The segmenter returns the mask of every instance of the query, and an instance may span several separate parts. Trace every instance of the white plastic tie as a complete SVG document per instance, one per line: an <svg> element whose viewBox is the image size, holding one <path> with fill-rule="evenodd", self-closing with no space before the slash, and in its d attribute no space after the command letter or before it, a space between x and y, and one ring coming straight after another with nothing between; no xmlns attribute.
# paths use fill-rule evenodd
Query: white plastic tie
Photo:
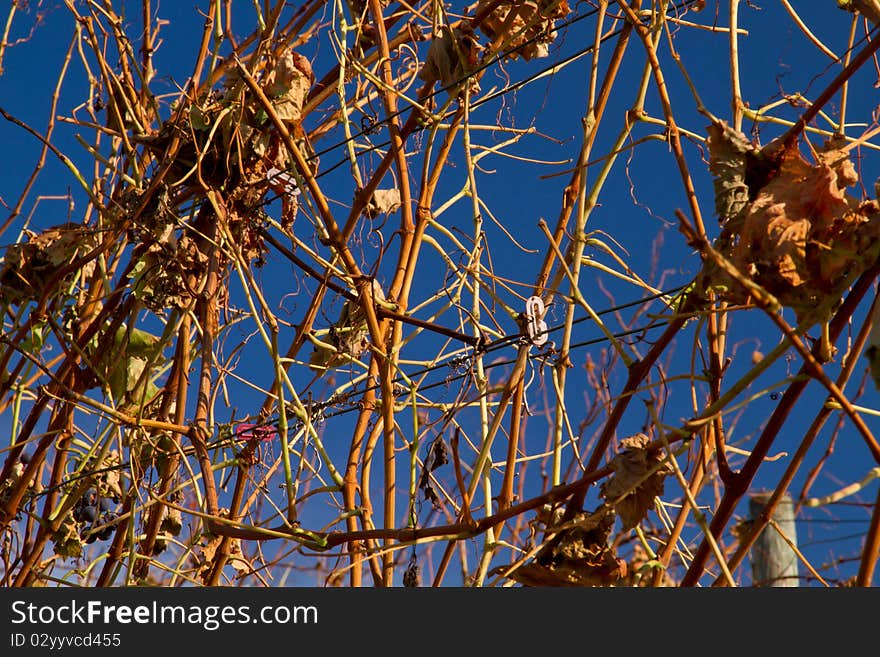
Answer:
<svg viewBox="0 0 880 657"><path fill-rule="evenodd" d="M266 177L269 182L284 189L285 193L291 196L297 196L301 193L293 176L272 166L267 172Z"/></svg>
<svg viewBox="0 0 880 657"><path fill-rule="evenodd" d="M545 311L545 307L542 299L537 296L531 296L526 302L526 328L530 342L535 346L539 347L545 344L548 340L547 325L543 318Z"/></svg>

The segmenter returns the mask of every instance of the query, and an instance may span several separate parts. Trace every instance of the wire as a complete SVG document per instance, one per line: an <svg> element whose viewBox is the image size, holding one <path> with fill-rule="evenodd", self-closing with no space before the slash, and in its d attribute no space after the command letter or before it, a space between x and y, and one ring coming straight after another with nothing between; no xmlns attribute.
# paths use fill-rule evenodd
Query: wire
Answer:
<svg viewBox="0 0 880 657"><path fill-rule="evenodd" d="M436 89L425 96L422 101L429 100L442 93L450 91L508 57L517 53L528 46L538 41L544 34L539 34L520 43L520 44L498 54L478 66L449 85ZM400 116L405 112L413 108L415 104L411 103L380 120L373 120L370 125L342 141L316 153L311 159L315 159L341 147L354 140L366 134L370 134L380 127L387 124ZM560 24L556 29L562 29L567 27L596 14L599 9L594 9ZM554 67L550 67L543 72L546 72Z"/></svg>
<svg viewBox="0 0 880 657"><path fill-rule="evenodd" d="M452 369L456 372L439 381L419 387L419 391L425 391L450 384L469 376L471 367L471 358L458 356L447 362L426 367L406 375L407 379L418 378L441 369ZM355 387L342 395L332 396L326 400L307 405L309 413L315 412L321 421L333 417L345 414L356 409L357 404L333 413L324 413L324 409L341 404L349 405L352 398L380 388L380 384L373 384L360 389ZM671 294L686 286L680 286L664 293L660 293L609 308L596 313L602 315L637 305L646 303L666 294ZM610 337L621 338L649 331L668 324L670 320L659 320L655 319L643 326L615 333ZM525 339L522 335L504 337L492 343L485 349L477 353L483 354L520 342ZM572 344L569 349L577 349L609 341L608 335L596 338ZM484 367L485 371L515 363L514 358L487 363ZM529 355L530 359L545 360L548 355L545 351ZM405 379L401 376L394 379L391 384L403 385ZM578 323L592 319L590 317L578 318L572 323ZM564 323L547 331L552 332L564 328Z"/></svg>
<svg viewBox="0 0 880 657"><path fill-rule="evenodd" d="M592 44L539 70L535 73L488 96L476 99L472 104L472 108L477 108L484 104L502 97L508 93L519 89L558 67L566 64L592 51L595 46ZM426 95L423 101L428 100L443 92L447 92L486 70L490 67L535 42L543 35L539 34L491 58L451 84L437 89ZM411 103L380 120L371 120L370 125L348 137L306 158L307 161L313 161L342 147L366 134L370 134L416 106ZM560 24L556 29L563 29L598 13L598 9L593 9ZM354 154L357 157L390 146L392 140L387 140L377 144L373 144ZM318 179L328 174L350 161L347 156L314 176ZM686 10L699 0L686 0L672 7L676 12ZM268 196L255 205L253 209L262 207L280 198L281 194ZM600 44L620 34L622 28L602 36ZM427 126L420 126L416 130L424 130Z"/></svg>

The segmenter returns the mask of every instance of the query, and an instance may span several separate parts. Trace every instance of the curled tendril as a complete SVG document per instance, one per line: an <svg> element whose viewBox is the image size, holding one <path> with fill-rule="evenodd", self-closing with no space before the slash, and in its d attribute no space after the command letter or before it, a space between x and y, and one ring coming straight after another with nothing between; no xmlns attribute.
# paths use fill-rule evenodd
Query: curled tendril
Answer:
<svg viewBox="0 0 880 657"><path fill-rule="evenodd" d="M467 356L461 355L453 358L449 361L448 366L453 373L459 375L465 374L471 370L471 359Z"/></svg>
<svg viewBox="0 0 880 657"><path fill-rule="evenodd" d="M364 114L361 118L360 123L361 129L364 134L373 135L381 133L381 127L375 115Z"/></svg>

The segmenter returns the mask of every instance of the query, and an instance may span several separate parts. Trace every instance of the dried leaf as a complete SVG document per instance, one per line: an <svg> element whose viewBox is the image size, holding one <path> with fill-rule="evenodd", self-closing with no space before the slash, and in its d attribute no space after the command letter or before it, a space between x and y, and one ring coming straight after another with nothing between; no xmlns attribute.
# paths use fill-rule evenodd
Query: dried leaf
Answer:
<svg viewBox="0 0 880 657"><path fill-rule="evenodd" d="M880 1L876 0L837 0L839 8L855 13L857 12L875 24L880 24Z"/></svg>
<svg viewBox="0 0 880 657"><path fill-rule="evenodd" d="M439 508L440 501L438 496L431 483L430 473L442 466L448 463L448 449L442 437L438 436L431 444L429 448L423 464L423 469L418 482L418 488L422 490L425 499L431 502L435 508Z"/></svg>
<svg viewBox="0 0 880 657"><path fill-rule="evenodd" d="M223 536L207 535L193 548L193 556L199 577L206 583L213 569L217 551L223 540ZM253 566L242 555L240 539L229 539L226 563L240 574L253 572Z"/></svg>
<svg viewBox="0 0 880 657"><path fill-rule="evenodd" d="M424 463L424 468L426 472L431 472L448 463L448 449L445 442L438 436L432 443L430 447Z"/></svg>
<svg viewBox="0 0 880 657"><path fill-rule="evenodd" d="M282 98L273 105L276 113L281 120L287 122L295 122L300 118L301 114L302 102L298 103L291 99L286 98Z"/></svg>
<svg viewBox="0 0 880 657"><path fill-rule="evenodd" d="M223 536L205 533L197 544L192 547L191 558L199 576L204 582L211 573L216 554L223 540ZM240 554L240 543L239 539L230 539L229 546L229 555ZM228 509L223 508L218 510L218 516L222 518L228 517L229 513Z"/></svg>
<svg viewBox="0 0 880 657"><path fill-rule="evenodd" d="M83 543L80 536L78 523L73 519L72 514L67 514L58 530L52 534L53 549L56 555L64 557L80 558L83 554Z"/></svg>
<svg viewBox="0 0 880 657"><path fill-rule="evenodd" d="M663 565L656 559L651 559L640 543L636 543L626 569L626 575L620 582L620 586L643 587L653 587L653 573L659 569L663 572L658 585L662 587L676 587L676 582Z"/></svg>
<svg viewBox="0 0 880 657"><path fill-rule="evenodd" d="M742 133L732 129L724 122L717 122L709 126L707 143L710 154L710 170L713 175L713 183L715 191L715 205L719 220L723 224L740 213L749 202L749 189L746 181L747 153L757 150L745 137Z"/></svg>
<svg viewBox="0 0 880 657"><path fill-rule="evenodd" d="M229 548L229 554L227 562L239 575L248 574L254 572L254 567L244 556L242 552L240 539L230 539Z"/></svg>
<svg viewBox="0 0 880 657"><path fill-rule="evenodd" d="M369 345L369 335L364 315L359 303L347 299L344 303L339 318L335 324L330 327L326 342L331 345L332 349L316 344L310 358L310 367L315 370L322 371L350 361L344 355L357 359L366 351ZM373 298L378 302L385 302L385 297L380 284L374 279L372 283Z"/></svg>
<svg viewBox="0 0 880 657"><path fill-rule="evenodd" d="M433 37L423 66L418 76L428 84L439 81L442 86L452 92L451 87L463 81L478 64L480 53L482 49L472 31L466 28L457 28L453 29L443 25L441 35ZM471 93L479 92L479 84L471 77L469 81Z"/></svg>
<svg viewBox="0 0 880 657"><path fill-rule="evenodd" d="M96 481L96 487L100 496L110 498L118 503L123 497L123 491L121 479L121 466L122 462L118 451L112 448L97 467L101 472Z"/></svg>
<svg viewBox="0 0 880 657"><path fill-rule="evenodd" d="M165 532L173 536L178 536L182 528L182 515L179 509L166 507L164 516L160 525L160 531Z"/></svg>
<svg viewBox="0 0 880 657"><path fill-rule="evenodd" d="M267 132L260 132L255 135L253 140L250 143L252 154L260 159L267 154L270 148L270 146L275 137L274 134ZM241 139L246 140L246 136L244 134Z"/></svg>
<svg viewBox="0 0 880 657"><path fill-rule="evenodd" d="M533 561L513 571L510 578L526 586L582 587L587 586L614 586L626 573L626 563L617 558L613 547L609 543L608 538L614 523L614 516L609 507L603 506L593 513L580 513L570 522L563 526L559 525L562 514L554 514L550 517L546 509L538 514L538 521L546 526L546 532L559 532L539 552Z"/></svg>
<svg viewBox="0 0 880 657"><path fill-rule="evenodd" d="M420 583L419 576L419 568L418 563L414 556L412 557L403 575L403 587L419 587Z"/></svg>
<svg viewBox="0 0 880 657"><path fill-rule="evenodd" d="M222 536L211 535L203 537L202 541L193 548L193 556L199 577L206 583L212 569L216 552L222 541Z"/></svg>
<svg viewBox="0 0 880 657"><path fill-rule="evenodd" d="M624 531L633 528L646 517L648 512L654 505L655 498L663 494L665 476L670 472L668 464L657 467L664 461L659 450L646 450L650 440L645 434L640 433L622 440L620 445L621 450L612 460L610 464L614 472L611 478L600 487L600 494L614 509L621 520Z"/></svg>
<svg viewBox="0 0 880 657"><path fill-rule="evenodd" d="M11 302L21 302L39 297L45 284L63 268L92 250L99 244L93 230L80 224L69 223L49 228L39 233L26 230L27 241L10 245L6 249L0 269L0 297ZM57 288L61 290L77 275L89 276L94 272L95 262L90 260L77 270L69 273Z"/></svg>
<svg viewBox="0 0 880 657"><path fill-rule="evenodd" d="M398 210L401 206L401 202L400 191L395 188L390 189L376 189L369 201L364 205L363 214L369 218L374 218L380 214L389 214Z"/></svg>
<svg viewBox="0 0 880 657"><path fill-rule="evenodd" d="M19 460L14 463L10 471L10 475L0 483L0 500L4 500L2 493L15 487L24 472L26 465Z"/></svg>
<svg viewBox="0 0 880 657"><path fill-rule="evenodd" d="M292 50L287 50L278 60L274 68L268 75L265 90L268 97L273 100L273 107L275 111L282 120L290 122L297 122L301 117L302 108L309 91L314 81L314 76L309 59Z"/></svg>
<svg viewBox="0 0 880 657"><path fill-rule="evenodd" d="M133 282L133 294L148 308L157 313L164 313L168 307L186 308L192 299L191 288L185 283L185 277L191 276L195 280L203 280L209 259L207 255L200 250L196 241L187 234L182 234L172 248L164 248L158 244L152 244L135 264L130 275Z"/></svg>
<svg viewBox="0 0 880 657"><path fill-rule="evenodd" d="M442 506L440 499L436 491L428 480L421 488L425 500L430 502L435 509L440 510Z"/></svg>
<svg viewBox="0 0 880 657"><path fill-rule="evenodd" d="M776 297L781 304L794 310L800 322L809 316L814 322L826 321L848 287L880 254L880 206L876 201L860 202L845 191L859 180L847 151L831 140L818 155L816 164L808 163L793 146L774 154L776 168L769 168L749 184L750 201L739 211L736 222L730 222L715 246L736 268ZM709 284L732 303L747 303L749 299L746 291L726 274L708 264L704 270ZM746 137L727 134L722 132L727 151L743 151ZM741 185L734 196L717 200L720 206L735 209L743 197ZM739 185L742 178L731 173L727 183Z"/></svg>
<svg viewBox="0 0 880 657"><path fill-rule="evenodd" d="M488 14L480 24L480 30L494 41L500 36L504 36L506 58L515 59L521 56L528 61L534 58L541 58L549 56L549 45L555 41L557 34L555 30L556 21L570 14L568 2L564 0L538 0L516 1L511 0L501 3ZM475 9L475 14L485 9L493 0L478 0Z"/></svg>

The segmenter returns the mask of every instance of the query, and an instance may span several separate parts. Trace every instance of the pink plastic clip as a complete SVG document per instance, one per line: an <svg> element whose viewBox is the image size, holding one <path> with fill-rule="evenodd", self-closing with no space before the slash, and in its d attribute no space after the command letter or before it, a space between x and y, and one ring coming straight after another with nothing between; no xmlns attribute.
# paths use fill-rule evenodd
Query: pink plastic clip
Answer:
<svg viewBox="0 0 880 657"><path fill-rule="evenodd" d="M246 423L236 425L234 433L236 439L240 440L253 441L253 440L266 441L277 438L277 432L275 428L271 426Z"/></svg>

